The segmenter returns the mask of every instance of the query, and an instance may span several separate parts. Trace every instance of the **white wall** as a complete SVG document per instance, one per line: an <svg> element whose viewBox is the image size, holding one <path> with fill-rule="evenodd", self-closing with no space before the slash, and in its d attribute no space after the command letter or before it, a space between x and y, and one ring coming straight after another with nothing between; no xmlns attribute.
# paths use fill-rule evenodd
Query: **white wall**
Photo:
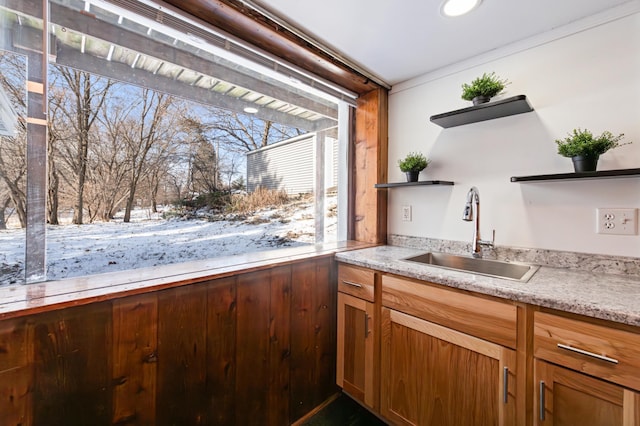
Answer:
<svg viewBox="0 0 640 426"><path fill-rule="evenodd" d="M403 181L404 177L397 167L397 160L410 151L422 151L433 161L420 176L421 180L437 179L454 181L456 186L426 186L389 189L389 233L470 242L472 235L472 224L461 220L466 194L472 185L479 189L481 201L481 231L485 240L495 228L497 245L640 257L640 237L595 234L596 207L640 207L640 177L629 178L537 183L510 183L510 176L573 172L571 160L557 155L555 141L577 127L586 128L598 134L604 130L625 134L625 140L635 142L608 152L599 158L598 170L640 168L640 13L636 13L501 57L494 52L490 60L480 64L481 57L470 68L452 67L448 76L444 70L393 86L389 101L389 182ZM493 71L512 82L500 98L525 94L535 111L530 113L446 129L429 122L429 116L469 106L469 102L460 99L461 85L486 72ZM412 205L413 221L401 222L402 205Z"/></svg>

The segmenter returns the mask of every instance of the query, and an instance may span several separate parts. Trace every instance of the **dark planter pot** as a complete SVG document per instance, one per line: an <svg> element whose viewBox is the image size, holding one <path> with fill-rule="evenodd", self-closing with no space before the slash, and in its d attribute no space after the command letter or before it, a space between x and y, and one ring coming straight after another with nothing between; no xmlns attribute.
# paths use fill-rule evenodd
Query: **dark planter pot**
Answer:
<svg viewBox="0 0 640 426"><path fill-rule="evenodd" d="M573 156L572 160L574 167L574 172L591 172L596 171L599 156Z"/></svg>
<svg viewBox="0 0 640 426"><path fill-rule="evenodd" d="M489 102L491 98L487 96L477 96L472 99L472 101L473 105L477 105Z"/></svg>
<svg viewBox="0 0 640 426"><path fill-rule="evenodd" d="M419 173L421 172L417 171L408 171L410 172L405 172L406 176L407 182L416 182L418 181Z"/></svg>

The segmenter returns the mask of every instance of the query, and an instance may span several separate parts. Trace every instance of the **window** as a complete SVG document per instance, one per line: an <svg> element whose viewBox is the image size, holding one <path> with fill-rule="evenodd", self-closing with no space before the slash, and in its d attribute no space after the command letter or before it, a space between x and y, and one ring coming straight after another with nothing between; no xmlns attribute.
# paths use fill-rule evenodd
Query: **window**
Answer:
<svg viewBox="0 0 640 426"><path fill-rule="evenodd" d="M54 279L251 252L346 238L346 217L341 200L346 199L346 157L349 109L355 96L211 29L149 1L138 2L58 0L49 2L50 61L48 71L47 122L47 169L46 208L41 209L40 224L23 240L22 252L0 249L18 270L23 255L27 281ZM20 40L31 51L42 51L42 12L20 2L2 8L6 30L22 34ZM43 200L30 199L25 204L37 211ZM7 231L1 236L18 240L19 230ZM20 51L14 43L9 50Z"/></svg>
<svg viewBox="0 0 640 426"><path fill-rule="evenodd" d="M0 274L4 283L15 283L23 281L24 257L20 258L11 257L10 253L23 253L26 239L25 229L27 224L26 205L26 108L27 101L26 86L26 56L0 49Z"/></svg>

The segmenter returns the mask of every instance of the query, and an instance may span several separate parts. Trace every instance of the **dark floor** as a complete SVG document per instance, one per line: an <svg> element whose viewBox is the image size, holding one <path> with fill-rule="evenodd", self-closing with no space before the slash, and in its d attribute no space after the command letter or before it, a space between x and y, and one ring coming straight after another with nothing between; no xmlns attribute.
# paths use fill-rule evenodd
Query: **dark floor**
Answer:
<svg viewBox="0 0 640 426"><path fill-rule="evenodd" d="M360 405L345 394L341 394L338 398L325 407L319 412L304 423L302 426L385 426L385 423Z"/></svg>

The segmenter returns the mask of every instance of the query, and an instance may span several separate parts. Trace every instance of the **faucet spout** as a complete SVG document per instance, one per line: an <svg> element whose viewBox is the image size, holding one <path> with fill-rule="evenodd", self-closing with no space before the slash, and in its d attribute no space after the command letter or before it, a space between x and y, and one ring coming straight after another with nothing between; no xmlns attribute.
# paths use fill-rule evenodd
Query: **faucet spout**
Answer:
<svg viewBox="0 0 640 426"><path fill-rule="evenodd" d="M481 245L493 246L495 235L495 230L494 233L494 238L490 241L483 241L480 237L480 198L478 189L474 186L468 191L462 219L465 221L474 221L474 230L472 242L472 256L477 258L482 257Z"/></svg>

